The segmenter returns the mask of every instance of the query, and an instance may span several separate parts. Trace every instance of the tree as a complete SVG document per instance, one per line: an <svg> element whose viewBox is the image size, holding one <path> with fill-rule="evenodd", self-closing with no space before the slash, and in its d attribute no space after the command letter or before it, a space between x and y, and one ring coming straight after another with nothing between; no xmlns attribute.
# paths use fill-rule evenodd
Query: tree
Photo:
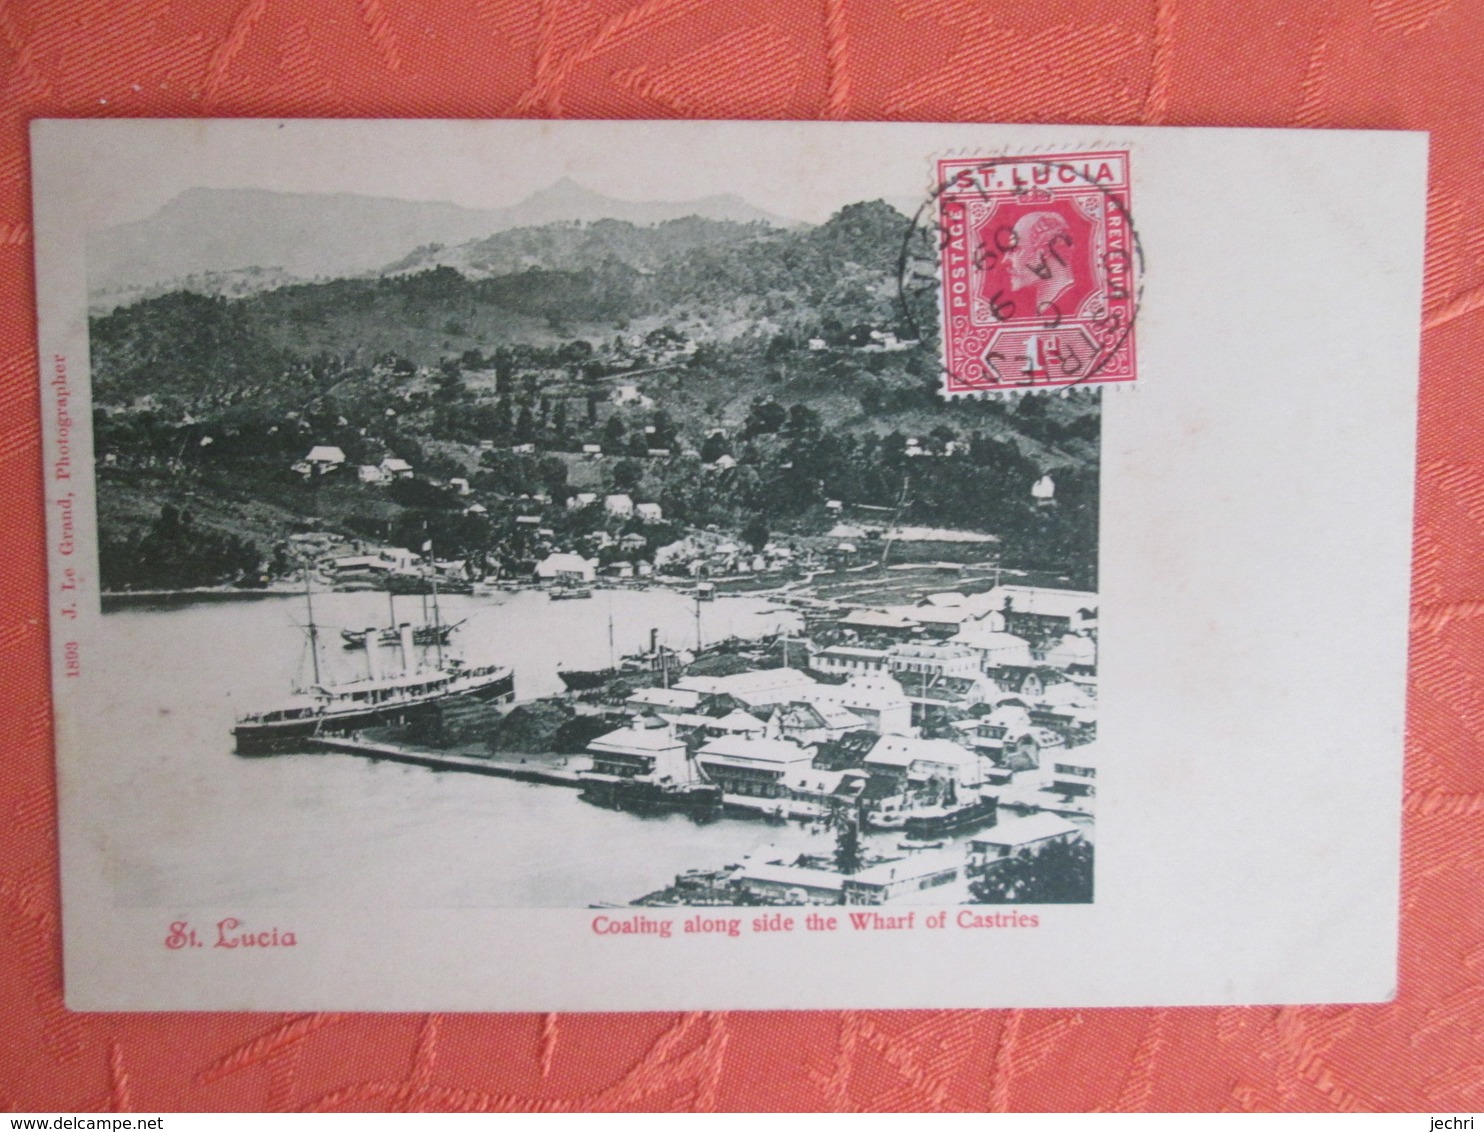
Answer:
<svg viewBox="0 0 1484 1132"><path fill-rule="evenodd" d="M523 444L532 442L535 438L536 431L533 413L530 404L523 404L520 409L514 431L515 441Z"/></svg>
<svg viewBox="0 0 1484 1132"><path fill-rule="evenodd" d="M495 374L495 393L503 394L509 391L510 383L514 373L514 358L512 353L507 347L501 347L496 350L493 359Z"/></svg>
<svg viewBox="0 0 1484 1132"><path fill-rule="evenodd" d="M718 432L713 432L705 439L700 450L701 460L706 463L713 463L724 455L730 455L730 447L724 435Z"/></svg>
<svg viewBox="0 0 1484 1132"><path fill-rule="evenodd" d="M860 830L858 820L851 818L845 818L836 832L836 843L834 853L834 860L837 870L846 875L852 875L860 871L864 864Z"/></svg>
<svg viewBox="0 0 1484 1132"><path fill-rule="evenodd" d="M821 431L821 421L819 413L800 402L789 409L783 432L794 441L808 442L818 439Z"/></svg>
<svg viewBox="0 0 1484 1132"><path fill-rule="evenodd" d="M777 433L788 419L788 412L777 401L752 401L741 437L745 440L761 435Z"/></svg>
<svg viewBox="0 0 1484 1132"><path fill-rule="evenodd" d="M614 466L612 475L614 488L619 492L629 492L635 489L641 481L643 474L643 467L637 461L630 459L622 459Z"/></svg>
<svg viewBox="0 0 1484 1132"><path fill-rule="evenodd" d="M677 427L667 410L660 408L655 410L652 420L654 431L650 436L651 446L657 448L670 448L675 445L677 438Z"/></svg>
<svg viewBox="0 0 1484 1132"><path fill-rule="evenodd" d="M623 420L617 413L608 418L603 430L603 443L605 447L617 448L622 446L626 434L626 430Z"/></svg>
<svg viewBox="0 0 1484 1132"><path fill-rule="evenodd" d="M171 588L206 586L241 582L256 576L262 558L256 544L235 534L197 526L193 514L166 503L148 530L136 539L105 536L99 555L103 584L106 589Z"/></svg>
<svg viewBox="0 0 1484 1132"><path fill-rule="evenodd" d="M760 513L750 518L741 530L741 536L752 548L756 552L761 551L768 541L770 533L766 520Z"/></svg>
<svg viewBox="0 0 1484 1132"><path fill-rule="evenodd" d="M581 363L591 357L594 349L589 341L578 339L563 344L559 349L557 354L558 360L569 365Z"/></svg>
<svg viewBox="0 0 1484 1132"><path fill-rule="evenodd" d="M1094 848L1090 842L1080 839L1070 842L1053 842L1037 852L1026 852L993 866L990 872L971 885L971 892L976 901L984 903L1045 904L1091 903L1093 895Z"/></svg>

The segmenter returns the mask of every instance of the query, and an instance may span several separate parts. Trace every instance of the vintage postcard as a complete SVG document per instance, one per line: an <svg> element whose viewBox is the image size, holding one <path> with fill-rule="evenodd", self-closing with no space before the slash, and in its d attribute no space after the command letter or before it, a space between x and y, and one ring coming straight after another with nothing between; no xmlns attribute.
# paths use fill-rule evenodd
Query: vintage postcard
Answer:
<svg viewBox="0 0 1484 1132"><path fill-rule="evenodd" d="M1400 803L1426 136L1402 133L891 124L674 122L41 121L32 128L67 1000L74 1009L548 1010L1058 1006L1375 1001L1392 996L1396 976Z"/></svg>

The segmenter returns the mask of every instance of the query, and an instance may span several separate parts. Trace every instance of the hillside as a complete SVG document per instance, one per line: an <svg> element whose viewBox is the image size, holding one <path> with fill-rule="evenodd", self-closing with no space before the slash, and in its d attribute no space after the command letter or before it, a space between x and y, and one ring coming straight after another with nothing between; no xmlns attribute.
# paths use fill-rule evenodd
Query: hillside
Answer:
<svg viewBox="0 0 1484 1132"><path fill-rule="evenodd" d="M102 309L188 286L219 294L215 287L267 289L288 279L309 280L371 273L429 246L457 246L507 230L557 224L582 224L607 219L647 226L688 216L744 224L783 225L790 223L727 195L672 202L631 202L608 198L565 178L506 208L475 209L444 202L412 201L348 193L328 194L292 193L253 189L193 189L180 195L147 218L89 234L87 249L89 286L92 305Z"/></svg>
<svg viewBox="0 0 1484 1132"><path fill-rule="evenodd" d="M119 308L91 322L99 452L109 463L100 503L105 538L134 547L150 532L154 507L188 498L201 529L249 531L265 556L296 523L409 542L436 527L440 545L521 568L533 551L509 527L535 496L551 497L540 519L560 543L576 537L561 502L578 490L622 491L663 505L668 535L693 526L820 534L833 523L827 501L929 524L1002 535L1008 560L1089 580L1095 573L1099 399L1089 390L1013 403L941 401L932 310L901 311L894 274L906 218L880 201L848 205L822 226L783 229L746 221L677 218L644 227L621 219L541 225L420 252L378 276L293 284L234 299L176 291ZM337 446L352 466L401 456L420 473L394 492L316 481L313 492L288 468L313 445ZM483 512L473 519L429 481L468 478ZM1029 485L1048 471L1057 476L1057 507L1035 507Z"/></svg>

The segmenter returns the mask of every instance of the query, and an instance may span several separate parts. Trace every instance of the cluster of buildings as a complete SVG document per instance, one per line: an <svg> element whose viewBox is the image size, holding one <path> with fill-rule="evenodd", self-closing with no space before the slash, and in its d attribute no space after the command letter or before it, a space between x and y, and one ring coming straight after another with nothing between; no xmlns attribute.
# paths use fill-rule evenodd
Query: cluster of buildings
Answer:
<svg viewBox="0 0 1484 1132"><path fill-rule="evenodd" d="M687 787L717 791L728 809L834 827L853 824L865 830L899 830L918 847L847 874L826 860L752 860L679 882L709 886L713 900L745 891L750 901L794 903L878 903L946 885L966 893L971 880L1050 843L1080 840L1093 814L1098 767L1096 736L1096 594L1001 585L983 595L937 595L909 607L849 611L838 623L858 625L866 639L811 649L809 670L769 667L726 676L684 675L667 686L636 689L625 702L630 721L590 743L591 768L583 775L594 784L644 783L684 798Z"/></svg>
<svg viewBox="0 0 1484 1132"><path fill-rule="evenodd" d="M305 479L309 480L341 471L348 466L346 454L341 447L329 445L314 445L305 457L292 465L291 470ZM386 484L396 480L414 478L414 468L408 461L389 455L377 464L356 465L355 470L357 481L364 484ZM467 494L467 480L463 490Z"/></svg>
<svg viewBox="0 0 1484 1132"><path fill-rule="evenodd" d="M765 855L748 857L719 871L686 873L677 878L677 895L683 903L731 903L740 896L748 902L769 905L876 905L891 903L960 903L969 900L971 883L991 876L1012 860L1038 855L1053 844L1072 845L1085 839L1085 828L1057 815L1045 812L1005 817L960 845L936 845L872 859L854 872L844 872L833 859L807 854L772 860Z"/></svg>

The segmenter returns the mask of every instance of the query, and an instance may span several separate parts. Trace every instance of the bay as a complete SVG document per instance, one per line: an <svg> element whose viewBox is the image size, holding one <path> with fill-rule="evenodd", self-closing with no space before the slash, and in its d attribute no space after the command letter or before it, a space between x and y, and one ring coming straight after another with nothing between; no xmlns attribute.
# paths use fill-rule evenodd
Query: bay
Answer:
<svg viewBox="0 0 1484 1132"><path fill-rule="evenodd" d="M116 812L129 815L112 827L108 855L116 899L123 905L159 907L573 907L626 902L671 883L684 869L721 867L751 853L781 856L832 850L833 838L798 825L729 818L700 826L680 814L645 816L604 810L580 801L575 790L319 753L244 759L232 753L231 726L237 714L279 702L306 664L305 600L285 596L227 602L162 601L109 612L94 667L108 720L108 750L93 762ZM732 636L754 637L798 626L797 616L760 597L727 597L699 605L680 593L652 590L599 590L591 600L553 602L538 590L439 598L442 619L465 622L454 636L463 656L512 665L520 700L560 692L559 668L603 668L610 660L610 615L615 655L643 651L654 629L660 642L679 649ZM341 649L338 630L387 624L387 596L380 593L325 594L313 597L327 677L363 672L365 654ZM398 619L418 620L421 598L398 597Z"/></svg>

